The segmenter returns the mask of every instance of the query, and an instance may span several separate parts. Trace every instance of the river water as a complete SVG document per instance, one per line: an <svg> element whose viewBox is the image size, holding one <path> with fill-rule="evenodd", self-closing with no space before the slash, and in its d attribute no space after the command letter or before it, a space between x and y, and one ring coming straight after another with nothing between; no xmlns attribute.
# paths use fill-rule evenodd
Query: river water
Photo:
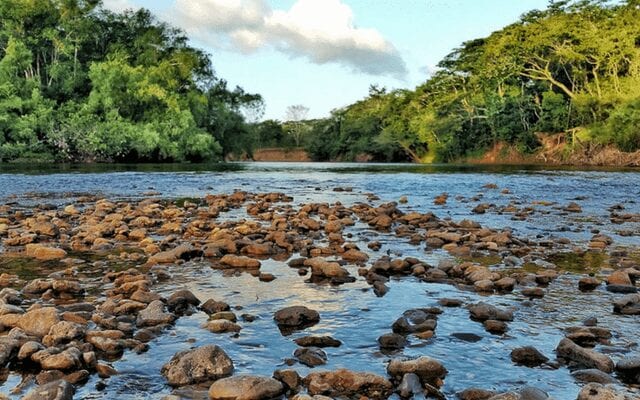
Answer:
<svg viewBox="0 0 640 400"><path fill-rule="evenodd" d="M199 327L206 319L204 312L180 318L176 325L151 342L149 351L140 355L129 352L111 365L120 372L101 385L96 375L78 389L76 397L90 399L156 399L173 392L158 371L177 351L209 343L220 345L234 361L236 372L270 375L274 369L283 368L297 347L292 339L312 333L329 334L343 342L342 347L326 349L329 361L322 369L346 368L383 374L390 357L428 355L441 361L449 371L442 389L447 398L455 398L455 393L471 386L506 392L529 384L544 390L557 399L575 399L581 385L573 379L568 369L530 368L513 365L509 355L513 348L531 344L553 360L555 347L564 336L563 328L578 325L587 317L596 316L600 325L611 328L614 334L610 344L596 348L615 359L639 353L637 345L640 316L613 316L611 300L617 296L601 289L586 294L576 290L579 273L567 273L548 286L544 299L529 301L519 294L484 296L448 285L426 283L411 277L391 280L387 296L377 298L363 278L338 287L308 283L283 261L265 260L261 271L274 273L276 281L265 283L250 275L227 276L203 262L193 262L170 268L173 279L155 289L166 295L185 287L203 301L209 298L221 299L237 308L236 314L248 313L259 317L236 335L215 335ZM612 237L615 245L637 250L640 243L640 223L612 224L608 207L623 204L625 213L640 214L640 173L633 170L591 170L496 167L299 163L239 163L207 166L93 166L52 168L0 166L0 202L26 208L43 203L60 206L86 194L97 194L110 199L137 199L146 197L187 198L242 190L256 193L279 191L294 197L294 203L339 201L346 205L367 201L367 193L375 193L383 203L407 196L408 203L399 206L405 211L434 212L439 218L472 219L490 228L511 228L517 237L569 238L575 245L585 247L596 230ZM391 331L391 325L406 309L437 306L439 298L460 298L466 305L480 301L517 309L507 335L497 336L485 332L481 324L471 321L466 308L447 308L439 318L435 336L427 341L409 337L409 344L401 353L391 356L380 353L376 338ZM433 265L452 257L441 251L428 251L395 236L375 233L360 223L346 230L373 261L386 251L419 258ZM282 336L272 319L273 312L285 306L303 304L320 312L321 323L291 336ZM513 213L489 212L479 215L471 211L479 202L500 206L532 207L532 214L523 220L513 220ZM0 387L0 393L8 394L23 378L13 372ZM361 240L374 237L384 244L380 252L371 252ZM573 201L580 203L583 213L565 213L560 208ZM452 334L471 333L481 337L475 343L461 340ZM230 219L248 218L243 209L220 215ZM446 192L450 197L445 205L435 206L434 197ZM298 363L292 367L305 376L310 369ZM580 270L585 265L572 265L571 271ZM498 189L487 189L486 184L496 184ZM349 267L356 277L356 267ZM339 187L350 191L333 191Z"/></svg>

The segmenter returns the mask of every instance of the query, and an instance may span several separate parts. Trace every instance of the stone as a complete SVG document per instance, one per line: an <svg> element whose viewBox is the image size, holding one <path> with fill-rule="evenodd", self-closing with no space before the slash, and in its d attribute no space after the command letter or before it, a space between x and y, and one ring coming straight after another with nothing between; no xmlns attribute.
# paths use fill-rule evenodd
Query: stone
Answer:
<svg viewBox="0 0 640 400"><path fill-rule="evenodd" d="M305 347L296 349L294 353L294 357L301 363L307 366L312 368L317 366L326 364L327 360L327 355L322 349L314 347Z"/></svg>
<svg viewBox="0 0 640 400"><path fill-rule="evenodd" d="M505 333L508 329L508 325L503 321L494 320L490 319L491 320L485 320L483 323L485 330L493 334L501 334Z"/></svg>
<svg viewBox="0 0 640 400"><path fill-rule="evenodd" d="M304 347L337 347L341 346L342 342L330 336L326 335L311 335L295 339L294 342L298 345Z"/></svg>
<svg viewBox="0 0 640 400"><path fill-rule="evenodd" d="M210 400L268 400L281 396L284 392L284 387L282 383L276 379L267 377L250 375L240 375L216 380L210 387L208 393Z"/></svg>
<svg viewBox="0 0 640 400"><path fill-rule="evenodd" d="M32 257L38 260L44 261L59 260L64 258L67 256L67 252L62 249L50 247L46 247L42 245L38 244L27 244L25 248L25 253L28 257Z"/></svg>
<svg viewBox="0 0 640 400"><path fill-rule="evenodd" d="M215 319L207 322L203 324L203 327L213 333L219 333L238 332L241 330L241 326L231 321L224 319Z"/></svg>
<svg viewBox="0 0 640 400"><path fill-rule="evenodd" d="M226 303L221 301L217 301L213 299L209 299L199 307L201 310L210 315L220 312L229 311L231 307Z"/></svg>
<svg viewBox="0 0 640 400"><path fill-rule="evenodd" d="M335 371L312 372L303 379L309 395L314 396L318 395L325 396L336 397L358 398L364 396L374 400L380 400L387 399L393 392L393 385L385 378L371 373L361 372L356 372L344 369L340 369Z"/></svg>
<svg viewBox="0 0 640 400"><path fill-rule="evenodd" d="M640 383L640 355L631 355L623 358L618 361L615 368L617 373L621 380L627 383L634 384Z"/></svg>
<svg viewBox="0 0 640 400"><path fill-rule="evenodd" d="M244 256L238 256L230 254L226 254L228 255L223 256L220 263L229 267L235 268L258 269L262 266L259 260L254 259Z"/></svg>
<svg viewBox="0 0 640 400"><path fill-rule="evenodd" d="M156 325L173 323L176 317L172 314L164 311L165 307L164 303L160 300L156 300L151 302L147 307L139 312L137 318L136 323L138 327L156 326Z"/></svg>
<svg viewBox="0 0 640 400"><path fill-rule="evenodd" d="M77 323L65 321L60 321L51 327L47 335L43 337L42 343L47 346L55 346L60 344L67 343L73 340L83 338L86 332L86 327Z"/></svg>
<svg viewBox="0 0 640 400"><path fill-rule="evenodd" d="M387 365L387 372L395 381L400 382L404 375L408 373L413 373L417 375L423 385L428 384L437 387L442 386L442 380L448 372L444 366L439 361L427 356L423 356L418 358L409 360L399 359L394 359Z"/></svg>
<svg viewBox="0 0 640 400"><path fill-rule="evenodd" d="M399 395L403 398L413 398L414 395L419 395L424 392L421 384L420 379L416 374L412 373L406 373L403 377L401 382L397 389Z"/></svg>
<svg viewBox="0 0 640 400"><path fill-rule="evenodd" d="M627 271L623 270L614 270L607 278L607 285L613 285L632 286L633 284L631 279Z"/></svg>
<svg viewBox="0 0 640 400"><path fill-rule="evenodd" d="M475 305L470 306L469 310L471 318L478 321L494 320L505 321L513 321L513 312L510 310L506 310L500 309L492 305L482 302Z"/></svg>
<svg viewBox="0 0 640 400"><path fill-rule="evenodd" d="M167 298L167 308L171 311L177 314L182 315L192 307L197 307L200 303L200 301L191 291L183 289L175 292Z"/></svg>
<svg viewBox="0 0 640 400"><path fill-rule="evenodd" d="M284 386L286 390L295 390L299 387L302 382L302 379L298 373L298 372L292 369L282 369L278 370L275 370L273 374L273 378L281 382Z"/></svg>
<svg viewBox="0 0 640 400"><path fill-rule="evenodd" d="M303 329L319 322L320 318L319 313L316 311L303 306L290 306L277 311L274 315L274 319L280 328L291 329Z"/></svg>
<svg viewBox="0 0 640 400"><path fill-rule="evenodd" d="M335 283L346 283L355 281L355 280L346 269L336 262L330 262L320 257L316 257L305 260L304 266L311 267L311 275L312 279L328 279Z"/></svg>
<svg viewBox="0 0 640 400"><path fill-rule="evenodd" d="M640 315L640 294L629 294L618 299L614 300L613 304L615 313L627 315Z"/></svg>
<svg viewBox="0 0 640 400"><path fill-rule="evenodd" d="M164 364L161 370L162 375L166 378L169 384L173 386L181 386L211 381L230 376L234 369L233 362L221 348L215 345L207 345L195 349L183 351L176 353L168 363Z"/></svg>
<svg viewBox="0 0 640 400"><path fill-rule="evenodd" d="M377 339L381 349L386 350L401 350L407 345L407 341L405 337L399 334L395 333L391 333L382 335Z"/></svg>
<svg viewBox="0 0 640 400"><path fill-rule="evenodd" d="M511 353L511 358L513 362L517 364L522 365L529 367L534 367L539 366L550 360L535 348L531 346L524 346L526 347L515 348Z"/></svg>
<svg viewBox="0 0 640 400"><path fill-rule="evenodd" d="M41 338L48 334L51 327L60 321L58 311L52 307L43 307L30 310L21 316L16 325L23 330L26 334L36 336Z"/></svg>
<svg viewBox="0 0 640 400"><path fill-rule="evenodd" d="M478 388L469 388L457 393L457 397L461 400L487 400L496 395L496 393L492 391L487 390Z"/></svg>
<svg viewBox="0 0 640 400"><path fill-rule="evenodd" d="M571 375L578 381L590 383L591 382L603 384L612 384L616 383L616 380L608 374L604 372L597 369L581 369L581 370L572 371Z"/></svg>
<svg viewBox="0 0 640 400"><path fill-rule="evenodd" d="M43 370L64 370L77 369L81 367L81 363L82 353L76 348L72 347L61 352L54 354L49 353L48 349L33 354L31 358L35 361L38 359ZM46 354L38 355L41 353L45 353Z"/></svg>
<svg viewBox="0 0 640 400"><path fill-rule="evenodd" d="M21 346L18 355L18 360L24 360L30 358L34 354L39 351L46 349L41 343L34 341L28 341Z"/></svg>
<svg viewBox="0 0 640 400"><path fill-rule="evenodd" d="M557 356L583 368L595 368L607 373L611 373L614 369L614 364L610 357L592 350L583 348L577 345L572 341L570 339L564 338L560 342L556 349Z"/></svg>
<svg viewBox="0 0 640 400"><path fill-rule="evenodd" d="M75 391L72 384L64 380L57 380L52 382L41 385L35 388L24 396L22 400L72 400Z"/></svg>
<svg viewBox="0 0 640 400"><path fill-rule="evenodd" d="M597 278L589 276L585 277L583 277L579 280L578 285L580 291L585 291L583 292L595 290L601 283Z"/></svg>
<svg viewBox="0 0 640 400"><path fill-rule="evenodd" d="M608 386L602 385L598 383L589 383L583 387L580 391L578 395L577 400L627 400L626 396L621 393L617 392L615 388Z"/></svg>

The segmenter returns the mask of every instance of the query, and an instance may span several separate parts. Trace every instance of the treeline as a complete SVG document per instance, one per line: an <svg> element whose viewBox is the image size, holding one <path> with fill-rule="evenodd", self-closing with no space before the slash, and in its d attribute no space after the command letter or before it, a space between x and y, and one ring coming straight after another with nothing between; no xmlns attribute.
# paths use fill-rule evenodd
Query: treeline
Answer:
<svg viewBox="0 0 640 400"><path fill-rule="evenodd" d="M146 10L113 13L102 8L100 0L1 0L0 5L0 161L25 160L60 161L193 161L218 160L230 153L250 152L256 137L255 127L245 121L243 114L258 116L263 108L262 98L238 88L228 89L226 82L215 75L208 54L189 46L183 32L158 21Z"/></svg>
<svg viewBox="0 0 640 400"><path fill-rule="evenodd" d="M570 147L591 143L615 146L624 151L640 150L640 0L629 0L613 3L600 0L553 1L545 11L532 11L522 16L519 21L485 38L465 42L439 63L437 71L423 84L413 90L396 90L389 92L373 86L368 97L343 109L335 110L329 118L311 124L305 145L315 159L354 159L360 154L366 154L375 160L449 161L482 153L498 142L508 143L523 153L534 152L539 145L537 133L566 133Z"/></svg>

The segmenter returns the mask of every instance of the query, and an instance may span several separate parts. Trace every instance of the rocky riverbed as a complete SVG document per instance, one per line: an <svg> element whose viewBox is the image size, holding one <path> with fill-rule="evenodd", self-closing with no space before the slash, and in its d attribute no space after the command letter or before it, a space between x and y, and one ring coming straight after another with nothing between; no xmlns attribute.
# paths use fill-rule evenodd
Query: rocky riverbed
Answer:
<svg viewBox="0 0 640 400"><path fill-rule="evenodd" d="M640 254L636 241L640 216L622 201L590 215L595 204L578 196L562 203L548 200L519 201L516 190L490 182L477 186L475 196L438 192L418 203L411 194L391 200L382 194L342 186L316 187L325 201L310 201L310 194L237 190L182 199L151 192L137 197L75 195L44 203L32 195L0 205L0 268L0 362L4 370L1 392L11 398L205 398L215 399L326 398L595 399L632 399L640 397L640 354L636 344L640 302L636 282L640 274ZM530 225L556 220L589 221L606 214L616 234L592 225L582 240L571 234L571 223L551 235L529 235L529 228L495 227L495 216ZM465 218L451 218L451 205L468 210Z"/></svg>

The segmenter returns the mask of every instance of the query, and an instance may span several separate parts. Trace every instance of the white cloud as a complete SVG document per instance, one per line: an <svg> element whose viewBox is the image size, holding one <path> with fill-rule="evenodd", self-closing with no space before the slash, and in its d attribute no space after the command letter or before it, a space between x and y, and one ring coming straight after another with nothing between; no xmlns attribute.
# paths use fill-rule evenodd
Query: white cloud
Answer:
<svg viewBox="0 0 640 400"><path fill-rule="evenodd" d="M191 34L215 47L223 47L249 53L269 46L293 57L304 57L317 64L338 63L348 67L355 71L376 75L391 75L397 78L405 78L407 71L406 66L397 49L376 30L355 27L352 9L340 0L299 0L288 10L272 10L264 0L176 0L174 11L176 22Z"/></svg>

